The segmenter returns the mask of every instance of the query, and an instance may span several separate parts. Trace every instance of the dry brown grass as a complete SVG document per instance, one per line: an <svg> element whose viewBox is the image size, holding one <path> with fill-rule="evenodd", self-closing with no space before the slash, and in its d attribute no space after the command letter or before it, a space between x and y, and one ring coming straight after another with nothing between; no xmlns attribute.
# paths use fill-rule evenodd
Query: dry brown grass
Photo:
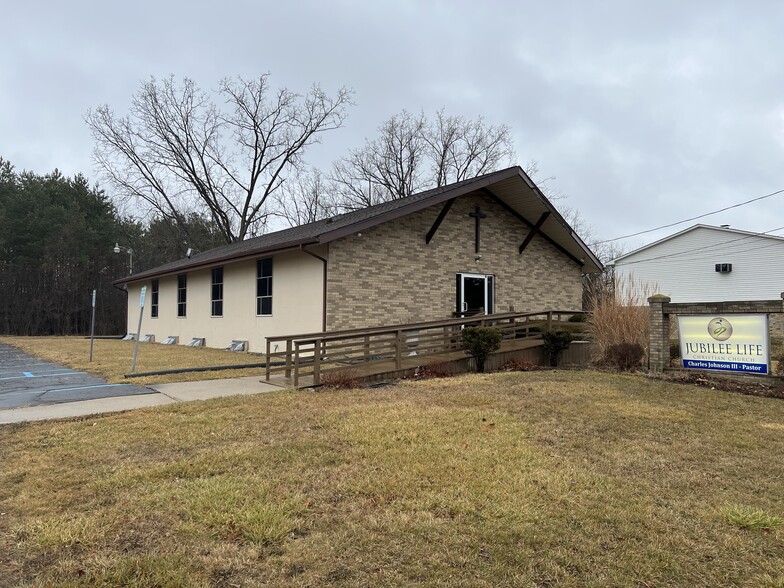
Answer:
<svg viewBox="0 0 784 588"><path fill-rule="evenodd" d="M631 276L621 275L614 278L614 290L602 288L587 293L589 313L586 325L594 345L597 361L606 361L609 348L622 343L639 344L645 351L645 358L647 359L649 340L649 307L647 298L656 292L657 285L645 283Z"/></svg>
<svg viewBox="0 0 784 588"><path fill-rule="evenodd" d="M90 419L0 427L0 584L39 586L636 586L781 586L784 582L784 460L784 402L655 381L643 377L586 372L540 371L437 379L372 390L281 393L176 405Z"/></svg>
<svg viewBox="0 0 784 588"><path fill-rule="evenodd" d="M93 363L89 362L89 340L81 337L18 337L2 336L0 343L11 345L31 354L81 371L85 371L102 376L110 383L129 382L141 385L173 382L192 381L258 375L265 373L263 368L198 372L125 379L123 375L131 372L135 342L103 339L95 341ZM229 352L221 349L187 347L183 345L167 345L140 343L136 373L164 370L225 365L235 365L265 362L265 357L261 355Z"/></svg>

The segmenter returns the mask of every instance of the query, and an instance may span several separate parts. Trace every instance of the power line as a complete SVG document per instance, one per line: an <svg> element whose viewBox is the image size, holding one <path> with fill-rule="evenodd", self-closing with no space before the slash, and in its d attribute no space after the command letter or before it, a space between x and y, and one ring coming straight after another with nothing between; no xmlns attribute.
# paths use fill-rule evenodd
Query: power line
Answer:
<svg viewBox="0 0 784 588"><path fill-rule="evenodd" d="M660 255L643 259L619 263L621 266L630 265L663 259L668 259L676 257L688 256L701 250L708 249L717 249L739 241L741 241L764 235L781 238L775 235L768 235L777 231L784 230L784 225L761 233L745 236L725 241L720 243L707 245L683 251ZM744 253L755 250L778 246L784 246L784 241L775 243L755 246L747 249L738 249L733 253ZM677 262L683 260L673 260Z"/></svg>
<svg viewBox="0 0 784 588"><path fill-rule="evenodd" d="M723 208L696 216L679 221L667 224L650 229L611 239L596 242L595 245L612 242L629 238L656 231L699 219L742 206L771 197L779 194L784 193L784 188L774 192Z"/></svg>

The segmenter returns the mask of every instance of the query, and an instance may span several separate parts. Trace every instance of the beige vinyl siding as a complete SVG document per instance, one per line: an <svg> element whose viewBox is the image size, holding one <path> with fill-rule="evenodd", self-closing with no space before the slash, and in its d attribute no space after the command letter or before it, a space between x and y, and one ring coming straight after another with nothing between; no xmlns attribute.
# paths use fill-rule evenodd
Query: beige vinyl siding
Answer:
<svg viewBox="0 0 784 588"><path fill-rule="evenodd" d="M318 331L322 329L323 279L323 262L303 252L291 252L273 256L273 308L271 316L256 316L256 259L223 265L223 317L211 317L211 268L187 272L187 317L177 317L177 275L159 277L159 317L150 317L150 298L151 280L129 284L128 331L135 332L139 316L139 294L142 284L148 287L142 330L142 334L154 333L157 342L163 341L167 336L178 336L181 345L196 337L204 337L208 347L225 348L233 339L249 341L249 351L262 352L266 351L266 336ZM322 255L326 254L326 248L313 251Z"/></svg>

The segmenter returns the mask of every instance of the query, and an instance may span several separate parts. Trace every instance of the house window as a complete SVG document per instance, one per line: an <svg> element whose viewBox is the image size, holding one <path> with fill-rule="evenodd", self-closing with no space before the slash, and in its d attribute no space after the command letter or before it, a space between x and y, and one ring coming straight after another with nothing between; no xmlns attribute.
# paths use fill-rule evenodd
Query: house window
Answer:
<svg viewBox="0 0 784 588"><path fill-rule="evenodd" d="M272 258L257 260L257 290L256 315L264 316L272 314Z"/></svg>
<svg viewBox="0 0 784 588"><path fill-rule="evenodd" d="M152 318L157 318L159 309L159 279L153 279L151 283L151 304L150 309Z"/></svg>
<svg viewBox="0 0 784 588"><path fill-rule="evenodd" d="M187 275L187 274L178 274L177 301L177 317L186 317Z"/></svg>
<svg viewBox="0 0 784 588"><path fill-rule="evenodd" d="M211 301L211 313L213 317L221 317L223 314L223 267L212 269Z"/></svg>

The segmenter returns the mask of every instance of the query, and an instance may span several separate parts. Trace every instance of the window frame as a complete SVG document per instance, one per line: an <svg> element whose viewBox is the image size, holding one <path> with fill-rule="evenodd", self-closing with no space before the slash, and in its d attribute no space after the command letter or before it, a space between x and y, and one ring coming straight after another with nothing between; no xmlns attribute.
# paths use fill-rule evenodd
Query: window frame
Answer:
<svg viewBox="0 0 784 588"><path fill-rule="evenodd" d="M150 312L151 318L159 318L159 279L151 279L151 295Z"/></svg>
<svg viewBox="0 0 784 588"><path fill-rule="evenodd" d="M257 259L256 294L256 317L267 316L272 316L273 312L272 300L273 298L273 257ZM265 301L268 301L267 307L268 312L264 312Z"/></svg>
<svg viewBox="0 0 784 588"><path fill-rule="evenodd" d="M223 317L224 287L224 269L222 265L221 267L212 268L211 273L211 286L210 290L211 306L211 317L218 318ZM219 271L219 275L220 281L216 281L216 276ZM216 298L216 287L218 290L218 295Z"/></svg>
<svg viewBox="0 0 784 588"><path fill-rule="evenodd" d="M187 273L177 274L177 318L187 318Z"/></svg>

